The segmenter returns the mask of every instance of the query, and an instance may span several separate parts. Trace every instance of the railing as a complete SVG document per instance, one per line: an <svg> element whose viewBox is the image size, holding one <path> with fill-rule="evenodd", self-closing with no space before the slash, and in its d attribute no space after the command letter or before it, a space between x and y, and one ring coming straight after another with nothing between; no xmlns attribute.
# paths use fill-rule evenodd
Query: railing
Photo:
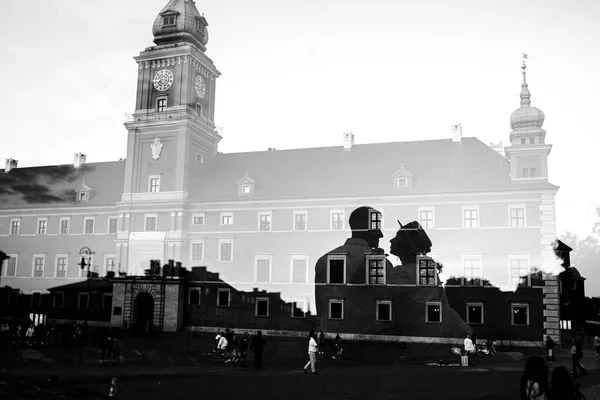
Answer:
<svg viewBox="0 0 600 400"><path fill-rule="evenodd" d="M136 112L133 114L129 114L125 113L125 123L142 122L146 122L163 121L183 119L193 117L197 118L210 127L214 128L214 122L209 119L197 114L196 111L189 107L184 109L170 110L158 112L154 111L144 112Z"/></svg>

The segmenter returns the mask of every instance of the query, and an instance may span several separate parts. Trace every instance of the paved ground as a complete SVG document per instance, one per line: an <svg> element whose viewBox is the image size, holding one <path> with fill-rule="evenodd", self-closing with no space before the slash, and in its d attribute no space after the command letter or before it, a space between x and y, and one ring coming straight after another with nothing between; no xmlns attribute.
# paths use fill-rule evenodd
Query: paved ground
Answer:
<svg viewBox="0 0 600 400"><path fill-rule="evenodd" d="M123 365L100 366L90 355L94 353L93 348L82 347L71 352L72 363L47 364L42 362L14 365L0 379L0 398L66 398L89 399L103 398L108 394L111 378L116 376L119 399L192 399L200 396L215 399L249 398L276 399L332 398L357 399L429 399L433 398L456 399L517 399L519 379L523 371L524 356L518 351L505 352L497 357L474 357L474 367L443 366L427 366L428 362L440 361L431 357L411 355L398 362L365 363L350 359L339 361L326 357L320 357L318 364L319 375L304 374L301 369L304 360L266 358L264 370L242 369L236 364L224 364L217 362L215 356L206 352L189 355L181 354L152 356L147 351ZM600 399L600 362L594 362L590 352L583 358L589 369L589 376L576 378L589 400ZM550 365L569 365L570 357L567 351L557 352L557 362ZM56 386L44 381L51 374L58 374ZM526 356L543 353L543 349L525 349ZM448 352L447 362L458 363L458 357L454 357Z"/></svg>

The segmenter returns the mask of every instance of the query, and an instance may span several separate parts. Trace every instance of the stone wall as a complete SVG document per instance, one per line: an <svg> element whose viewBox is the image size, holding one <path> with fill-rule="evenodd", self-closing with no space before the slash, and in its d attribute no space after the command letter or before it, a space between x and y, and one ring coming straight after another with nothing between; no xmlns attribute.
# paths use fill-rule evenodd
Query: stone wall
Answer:
<svg viewBox="0 0 600 400"><path fill-rule="evenodd" d="M111 311L111 326L116 327L123 327L124 315L125 293L125 283L118 282L114 282L113 285L112 310ZM121 315L115 315L115 308L121 307Z"/></svg>

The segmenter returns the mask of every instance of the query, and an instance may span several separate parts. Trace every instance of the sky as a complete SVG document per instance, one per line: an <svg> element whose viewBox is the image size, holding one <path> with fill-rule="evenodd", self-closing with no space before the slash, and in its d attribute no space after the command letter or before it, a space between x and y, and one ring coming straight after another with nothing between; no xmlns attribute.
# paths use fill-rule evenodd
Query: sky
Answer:
<svg viewBox="0 0 600 400"><path fill-rule="evenodd" d="M342 132L354 132L356 144L451 138L451 124L462 123L464 137L476 137L485 142L509 142L511 112L519 107L522 53L529 53L527 76L533 104L545 113L546 142L553 145L549 158L549 181L561 187L556 196L557 233L573 232L581 236L590 235L600 201L600 185L594 183L600 137L595 119L600 109L600 75L596 72L600 59L597 42L600 37L600 2L593 0L566 1L546 0L422 0L373 0L369 2L350 0L198 0L195 5L208 20L210 37L206 52L222 74L217 83L215 123L224 129L219 149L223 153L342 145ZM73 163L73 153L86 153L88 162L113 161L125 157L127 132L123 125L125 113L133 113L138 69L133 57L152 44L152 23L168 0L4 0L0 4L4 22L0 25L0 74L4 77L0 111L3 127L0 157L19 159L19 167Z"/></svg>

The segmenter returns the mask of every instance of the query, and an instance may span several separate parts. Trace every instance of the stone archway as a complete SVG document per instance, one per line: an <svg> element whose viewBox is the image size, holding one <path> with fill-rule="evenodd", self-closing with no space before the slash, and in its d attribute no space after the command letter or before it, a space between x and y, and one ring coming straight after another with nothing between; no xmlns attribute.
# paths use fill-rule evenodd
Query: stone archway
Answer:
<svg viewBox="0 0 600 400"><path fill-rule="evenodd" d="M154 320L154 298L149 292L139 292L134 300L133 315L133 329L142 332L148 332L153 330Z"/></svg>

